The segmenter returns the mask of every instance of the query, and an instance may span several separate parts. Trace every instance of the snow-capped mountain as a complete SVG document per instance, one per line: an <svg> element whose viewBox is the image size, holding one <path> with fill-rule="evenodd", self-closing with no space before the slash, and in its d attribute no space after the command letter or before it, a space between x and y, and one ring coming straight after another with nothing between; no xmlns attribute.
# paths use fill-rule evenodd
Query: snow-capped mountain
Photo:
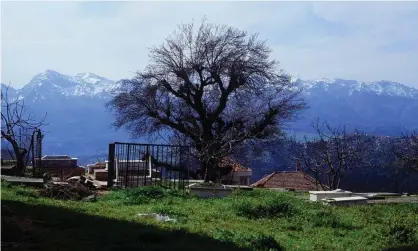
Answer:
<svg viewBox="0 0 418 251"><path fill-rule="evenodd" d="M73 76L62 74L52 70L48 70L37 75L26 85L20 89L9 88L9 96L23 98L30 109L37 117L42 118L47 112L47 121L48 125L45 129L45 151L51 154L64 154L83 155L105 153L109 142L116 141L130 140L129 134L122 130L117 130L111 125L115 118L105 107L106 102L121 89L121 82L108 79L89 72L77 74ZM418 90L395 82L385 81L379 81L367 83L354 80L332 79L308 80L294 79L304 90L302 94L306 100L310 108L302 112L301 119L289 125L289 129L298 132L308 132L312 129L311 122L317 118L328 121L334 125L343 124L380 135L393 135L405 130L418 128Z"/></svg>
<svg viewBox="0 0 418 251"><path fill-rule="evenodd" d="M407 98L411 98L418 99L418 89L417 89L395 82L383 80L381 81L367 82L363 82L355 80L334 79L304 80L298 79L294 81L296 81L305 91L305 93L309 95L314 89L322 89L323 91L330 92L337 91L342 93L346 95L353 95L361 93L366 93L379 95L384 96L402 97Z"/></svg>
<svg viewBox="0 0 418 251"><path fill-rule="evenodd" d="M48 70L37 75L26 85L21 89L16 91L24 97L29 96L35 97L41 99L45 99L50 94L71 97L78 96L91 97L99 97L108 98L117 93L120 88L120 81L116 82L90 72L79 73L74 76L64 75L52 70ZM310 95L318 90L325 92L338 92L344 95L369 94L373 94L381 96L387 96L418 99L418 89L395 82L385 80L370 82L363 82L355 80L333 79L325 79L313 80L291 79L304 89L304 94Z"/></svg>
<svg viewBox="0 0 418 251"><path fill-rule="evenodd" d="M80 73L75 76L64 75L52 70L46 70L46 71L37 75L26 85L20 90L20 94L24 97L31 97L34 102L40 99L42 100L53 97L57 98L78 96L91 97L96 97L109 98L115 92L119 85L115 81L104 78L93 73Z"/></svg>

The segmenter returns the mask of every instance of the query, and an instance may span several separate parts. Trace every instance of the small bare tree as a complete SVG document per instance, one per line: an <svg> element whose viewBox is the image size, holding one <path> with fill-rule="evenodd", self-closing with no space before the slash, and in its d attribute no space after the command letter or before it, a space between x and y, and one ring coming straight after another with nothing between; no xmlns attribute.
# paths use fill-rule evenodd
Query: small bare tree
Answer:
<svg viewBox="0 0 418 251"><path fill-rule="evenodd" d="M418 131L414 131L407 133L403 134L398 138L393 141L392 150L395 155L402 165L408 169L418 171Z"/></svg>
<svg viewBox="0 0 418 251"><path fill-rule="evenodd" d="M2 106L1 113L1 138L7 141L11 146L16 163L15 174L23 177L28 159L28 154L31 144L30 144L33 131L43 126L45 117L40 121L36 120L35 117L28 112L28 107L25 105L24 100L17 97L13 98L9 98L8 91L9 93L9 86L2 86L1 99Z"/></svg>
<svg viewBox="0 0 418 251"><path fill-rule="evenodd" d="M142 72L138 72L134 79L121 81L125 90L116 96L109 104L116 112L116 123L117 127L126 126L135 134L143 136L157 133L161 131L168 131L174 134L179 134L196 148L196 153L206 181L215 180L217 176L215 171L219 162L247 140L257 140L278 137L281 133L283 123L293 119L296 112L306 107L305 103L297 98L300 91L278 67L278 63L270 58L271 51L264 41L257 41L257 35L248 36L246 32L228 26L208 24L204 21L197 29L193 24L180 25L177 33L167 38L164 44L151 50L149 66Z"/></svg>
<svg viewBox="0 0 418 251"><path fill-rule="evenodd" d="M318 136L310 141L305 138L305 142L301 144L294 143L292 147L296 157L309 171L313 173L317 183L321 185L324 190L327 188L318 180L325 180L328 189L333 190L339 188L342 180L346 172L352 168L364 168L371 165L368 155L373 149L374 140L371 138L356 130L350 133L345 126L338 128L332 128L330 124L326 122L320 124L318 120L313 126Z"/></svg>

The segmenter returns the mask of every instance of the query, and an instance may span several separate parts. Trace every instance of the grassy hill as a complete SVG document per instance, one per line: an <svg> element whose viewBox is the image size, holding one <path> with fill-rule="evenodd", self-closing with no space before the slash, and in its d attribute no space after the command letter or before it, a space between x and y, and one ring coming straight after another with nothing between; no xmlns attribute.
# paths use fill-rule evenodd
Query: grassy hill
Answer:
<svg viewBox="0 0 418 251"><path fill-rule="evenodd" d="M38 190L22 187L13 187L2 182L1 196L2 204L2 249L7 250L103 250L285 250L396 250L390 248L405 248L400 250L416 250L418 243L418 204L378 205L357 206L337 208L316 203L300 198L307 195L295 193L282 193L263 190L245 191L235 191L230 197L221 199L203 199L181 195L175 192L152 187L112 191L93 202L75 201L61 201L39 197ZM154 220L137 217L137 213L162 213L176 219L178 222L158 222ZM12 248L14 243L20 243L19 247Z"/></svg>

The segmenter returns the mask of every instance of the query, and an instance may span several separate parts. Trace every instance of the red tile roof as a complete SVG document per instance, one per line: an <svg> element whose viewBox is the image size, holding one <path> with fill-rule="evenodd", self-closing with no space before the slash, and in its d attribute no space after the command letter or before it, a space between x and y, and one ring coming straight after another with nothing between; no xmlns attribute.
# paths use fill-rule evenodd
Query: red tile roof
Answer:
<svg viewBox="0 0 418 251"><path fill-rule="evenodd" d="M278 188L293 189L297 191L303 191L316 190L317 188L316 183L314 178L303 172L295 171L289 172L275 172L264 177L250 186L256 187L267 188ZM318 185L318 189L322 190L320 185Z"/></svg>
<svg viewBox="0 0 418 251"><path fill-rule="evenodd" d="M229 166L232 166L234 172L241 171L239 172L245 171L249 172L253 171L249 168L245 167L241 165L240 164L229 157L224 157L220 163L219 162L219 167L222 168Z"/></svg>

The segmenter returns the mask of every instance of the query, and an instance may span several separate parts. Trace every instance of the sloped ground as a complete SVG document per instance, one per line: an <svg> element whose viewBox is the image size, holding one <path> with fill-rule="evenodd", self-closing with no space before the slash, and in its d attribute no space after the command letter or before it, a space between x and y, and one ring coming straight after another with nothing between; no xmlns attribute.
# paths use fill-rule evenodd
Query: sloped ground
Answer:
<svg viewBox="0 0 418 251"><path fill-rule="evenodd" d="M38 191L31 188L15 187L2 183L2 250L9 250L218 250L383 250L418 250L418 204L403 204L371 205L335 208L300 199L297 194L260 190L236 192L228 198L220 199L202 199L190 197L158 188L146 188L111 191L94 202L74 201L62 201L40 197ZM178 220L176 222L158 222L154 220L137 217L137 213L162 213Z"/></svg>

